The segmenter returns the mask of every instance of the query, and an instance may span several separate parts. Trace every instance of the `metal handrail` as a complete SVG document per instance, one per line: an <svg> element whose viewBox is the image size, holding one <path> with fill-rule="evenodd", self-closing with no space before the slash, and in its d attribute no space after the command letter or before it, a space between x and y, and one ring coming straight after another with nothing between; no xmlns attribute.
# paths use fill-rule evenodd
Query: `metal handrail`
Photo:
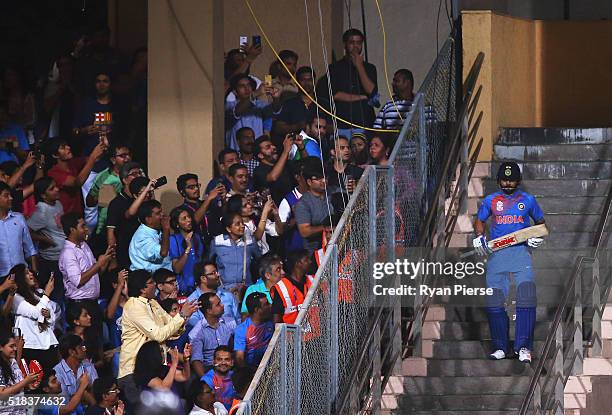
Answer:
<svg viewBox="0 0 612 415"><path fill-rule="evenodd" d="M561 301L557 307L551 328L546 340L545 346L543 350L542 356L531 379L528 391L522 403L520 410L519 415L525 415L531 402L540 377L544 368L545 361L555 339L557 329L561 321L563 311L568 305L571 292L582 269L582 266L585 261L591 261L598 258L599 253L603 239L603 235L612 207L612 184L609 189L606 201L598 223L598 226L594 243L594 248L591 257L580 256L576 261L575 269L570 279L566 285ZM606 286L606 292L610 289Z"/></svg>

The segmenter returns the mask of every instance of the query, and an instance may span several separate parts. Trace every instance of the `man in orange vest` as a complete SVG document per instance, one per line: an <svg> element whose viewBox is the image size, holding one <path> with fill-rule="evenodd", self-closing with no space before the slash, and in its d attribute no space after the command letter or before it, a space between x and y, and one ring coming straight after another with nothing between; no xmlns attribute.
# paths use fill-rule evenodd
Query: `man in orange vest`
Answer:
<svg viewBox="0 0 612 415"><path fill-rule="evenodd" d="M306 296L314 280L312 276L306 274L311 265L311 255L304 249L289 253L286 264L287 274L278 283L274 285L270 292L272 299L272 311L274 323L283 323L294 324Z"/></svg>

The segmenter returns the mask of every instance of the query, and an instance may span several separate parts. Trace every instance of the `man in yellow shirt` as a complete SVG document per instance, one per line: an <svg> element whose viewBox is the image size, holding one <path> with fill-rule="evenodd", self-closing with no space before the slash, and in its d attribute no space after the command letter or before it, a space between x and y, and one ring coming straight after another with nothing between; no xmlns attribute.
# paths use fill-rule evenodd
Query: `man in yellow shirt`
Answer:
<svg viewBox="0 0 612 415"><path fill-rule="evenodd" d="M199 307L197 301L184 303L180 312L173 317L166 313L155 299L155 283L150 273L144 270L131 271L128 278L128 296L130 297L123 307L123 314L120 321L122 343L121 347L118 380L119 386L124 393L129 404L133 405L138 403L140 389L136 387L133 377L136 356L142 345L149 341L156 341L163 345L165 341L181 334L188 319Z"/></svg>

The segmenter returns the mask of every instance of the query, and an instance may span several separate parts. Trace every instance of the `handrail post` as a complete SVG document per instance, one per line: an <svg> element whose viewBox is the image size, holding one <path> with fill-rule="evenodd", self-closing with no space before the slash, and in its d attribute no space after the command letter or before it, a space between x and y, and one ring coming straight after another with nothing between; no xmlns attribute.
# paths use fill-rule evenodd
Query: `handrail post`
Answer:
<svg viewBox="0 0 612 415"><path fill-rule="evenodd" d="M282 325L281 329L280 338L280 372L279 376L280 384L280 407L282 415L288 415L287 409L287 380L287 345L286 326Z"/></svg>
<svg viewBox="0 0 612 415"><path fill-rule="evenodd" d="M377 192L378 170L372 165L368 177L368 228L369 234L368 257L368 267L365 269L372 270L376 259L378 238L376 222L377 218ZM369 304L370 306L374 305L376 298L375 296L369 296L370 299ZM370 283L369 292L372 292L374 283L374 279L370 278Z"/></svg>
<svg viewBox="0 0 612 415"><path fill-rule="evenodd" d="M295 395L293 398L292 412L289 413L292 415L301 415L301 376L298 374L301 374L301 341L302 337L301 326L297 325L286 325L294 331L293 339L294 345L294 353L293 357L294 361L294 371L296 375L293 380L294 384L294 390Z"/></svg>
<svg viewBox="0 0 612 415"><path fill-rule="evenodd" d="M602 353L602 339L601 334L602 334L601 295L601 288L599 259L595 257L592 263L592 278L593 282L592 295L593 309L592 334L592 357L601 357Z"/></svg>
<svg viewBox="0 0 612 415"><path fill-rule="evenodd" d="M331 259L330 292L330 369L330 402L332 414L335 409L333 406L337 398L339 387L339 380L338 376L339 368L339 347L338 338L339 334L338 284L339 271L338 264L338 258L339 252L337 244L334 243L326 248L331 250Z"/></svg>
<svg viewBox="0 0 612 415"><path fill-rule="evenodd" d="M396 230L396 225L395 202L395 170L394 166L390 166L387 170L387 196L385 200L385 211L390 213L386 215L386 231L388 238L386 242L387 250L387 261L394 264L396 260ZM390 356L391 360L395 356L401 353L402 343L402 335L393 335L395 326L401 326L401 319L402 307L401 298L392 303L392 309L389 311L393 313L392 322L388 330L390 337L391 335L392 348ZM397 374L401 373L401 359L396 359L393 368L389 369L391 374ZM401 278L399 274L395 274L393 287L401 287ZM405 239L405 235L400 235L403 243Z"/></svg>
<svg viewBox="0 0 612 415"><path fill-rule="evenodd" d="M560 323L555 330L555 346L557 351L555 357L553 373L555 373L554 377L555 401L556 411L563 408L564 402L564 361L563 338L563 329ZM542 408L546 411L549 408ZM561 415L563 411L557 413Z"/></svg>
<svg viewBox="0 0 612 415"><path fill-rule="evenodd" d="M428 147L425 114L425 105L424 100L425 98L423 93L418 93L417 102L418 128L418 139L416 155L419 157L419 161L418 165L421 176L421 185L423 200L424 202L423 211L427 211L429 199L427 181L428 172L427 167Z"/></svg>
<svg viewBox="0 0 612 415"><path fill-rule="evenodd" d="M575 297L573 327L574 332L573 341L573 349L575 357L571 373L574 375L578 375L582 374L584 354L583 341L583 313L582 306L583 308L582 299L582 274L580 271L576 280L574 289L575 293Z"/></svg>
<svg viewBox="0 0 612 415"><path fill-rule="evenodd" d="M382 367L381 362L381 354L380 350L381 338L381 328L379 324L375 329L373 338L370 344L370 359L372 359L372 379L371 384L372 394L371 392L372 402L371 406L373 415L376 415L380 413L380 408L382 397L382 392L381 388L382 384L381 379L381 371Z"/></svg>

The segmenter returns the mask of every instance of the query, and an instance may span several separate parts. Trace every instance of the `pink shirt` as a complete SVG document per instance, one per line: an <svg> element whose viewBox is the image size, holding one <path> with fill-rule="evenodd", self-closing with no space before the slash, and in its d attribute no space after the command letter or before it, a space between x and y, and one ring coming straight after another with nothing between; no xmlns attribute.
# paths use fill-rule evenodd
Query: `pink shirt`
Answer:
<svg viewBox="0 0 612 415"><path fill-rule="evenodd" d="M100 286L99 277L97 273L81 287L78 287L82 272L83 273L95 265L96 260L89 246L84 242L78 246L67 239L59 259L59 268L62 273L63 277L66 298L74 300L91 299L98 299L100 291Z"/></svg>

